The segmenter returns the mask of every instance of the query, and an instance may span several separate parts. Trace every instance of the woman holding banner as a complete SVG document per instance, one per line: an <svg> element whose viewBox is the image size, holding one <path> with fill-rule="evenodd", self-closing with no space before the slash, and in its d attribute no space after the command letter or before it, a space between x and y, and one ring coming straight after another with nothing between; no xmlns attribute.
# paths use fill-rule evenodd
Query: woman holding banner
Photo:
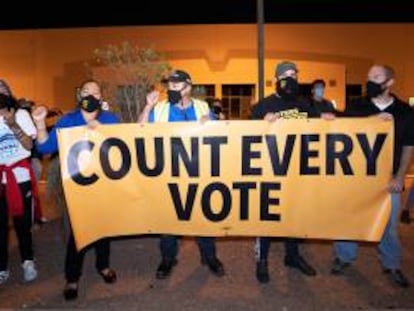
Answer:
<svg viewBox="0 0 414 311"><path fill-rule="evenodd" d="M32 114L34 120L38 131L37 144L37 149L41 154L47 154L58 152L57 135L57 129L79 126L87 126L92 129L95 128L100 124L113 124L119 122L117 116L112 113L102 109L102 97L99 83L93 80L88 80L81 84L79 100L77 109L64 115L60 119L52 129L50 133L47 132L45 121L47 110L45 107L37 107ZM77 251L72 230L70 230L65 261L65 272L66 284L63 293L66 300L72 300L77 298L78 294L78 282L81 275L82 266L86 250ZM117 277L115 271L109 267L110 247L108 239L101 239L93 244L96 254L96 269L106 283L114 283Z"/></svg>

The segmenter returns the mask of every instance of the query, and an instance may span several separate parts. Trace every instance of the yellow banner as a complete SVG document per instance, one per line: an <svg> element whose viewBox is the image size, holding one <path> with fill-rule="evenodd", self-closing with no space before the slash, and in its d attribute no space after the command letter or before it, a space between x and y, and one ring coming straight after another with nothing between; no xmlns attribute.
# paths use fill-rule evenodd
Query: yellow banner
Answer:
<svg viewBox="0 0 414 311"><path fill-rule="evenodd" d="M372 118L359 119L321 120L282 120L272 123L261 121L211 121L204 124L194 122L178 123L102 125L93 131L82 127L60 130L58 134L60 157L64 187L72 226L77 246L81 248L102 237L155 233L200 236L281 236L324 239L342 239L378 241L381 237L389 215L390 199L386 188L392 172L393 138L392 123Z"/></svg>

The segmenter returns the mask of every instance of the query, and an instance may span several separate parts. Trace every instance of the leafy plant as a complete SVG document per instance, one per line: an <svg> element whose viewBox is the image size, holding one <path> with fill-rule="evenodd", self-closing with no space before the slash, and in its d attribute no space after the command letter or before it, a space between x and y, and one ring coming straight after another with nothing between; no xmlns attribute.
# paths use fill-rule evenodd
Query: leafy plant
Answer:
<svg viewBox="0 0 414 311"><path fill-rule="evenodd" d="M136 122L140 113L145 105L147 93L153 89L167 73L171 68L163 54L150 48L144 48L133 45L129 42L124 42L119 45L109 45L102 48L95 49L93 52L93 61L87 64L92 77L101 82L105 91L105 95L109 100L115 111L120 117L123 122Z"/></svg>

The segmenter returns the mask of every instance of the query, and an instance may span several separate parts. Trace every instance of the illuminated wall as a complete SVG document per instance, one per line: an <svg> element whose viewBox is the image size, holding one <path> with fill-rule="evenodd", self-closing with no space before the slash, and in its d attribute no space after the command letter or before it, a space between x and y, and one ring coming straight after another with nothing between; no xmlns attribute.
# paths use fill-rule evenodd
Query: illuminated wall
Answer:
<svg viewBox="0 0 414 311"><path fill-rule="evenodd" d="M107 44L129 40L143 46L150 46L166 52L172 65L191 71L195 83L222 84L257 83L256 50L256 25L188 25L182 26L132 27L118 27L75 29L19 31L0 31L0 77L7 79L19 97L29 97L41 103L66 109L73 107L75 86L84 78L84 63L91 55L92 49ZM411 73L414 69L414 41L414 25L394 24L351 24L347 25L315 24L266 25L266 81L273 80L274 65L277 60L288 59L297 61L300 69L300 80L305 83L319 77L336 82L327 91L327 96L336 100L339 105L343 105L345 94L344 83L364 83L367 70L372 63L387 63L395 67L397 74L396 90L404 100L413 94L414 77ZM274 85L267 83L266 94L272 93Z"/></svg>

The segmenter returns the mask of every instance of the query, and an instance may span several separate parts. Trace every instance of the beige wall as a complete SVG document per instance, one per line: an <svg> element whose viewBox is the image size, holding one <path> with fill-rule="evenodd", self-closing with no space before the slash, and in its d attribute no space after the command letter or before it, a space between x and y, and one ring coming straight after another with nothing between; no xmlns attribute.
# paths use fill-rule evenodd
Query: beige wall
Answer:
<svg viewBox="0 0 414 311"><path fill-rule="evenodd" d="M73 107L74 89L85 74L83 63L89 58L93 49L109 43L117 43L128 39L142 46L151 46L167 53L171 64L189 70L196 83L256 83L256 25L189 25L183 26L126 27L21 31L0 31L0 76L9 81L17 95L31 98L38 102L67 109ZM266 26L266 80L273 80L274 63L278 60L287 59L298 61L301 81L308 82L318 77L336 81L336 86L327 89L327 95L335 100L341 105L344 100L344 88L345 80L349 83L363 83L369 66L374 63L387 63L395 67L397 74L396 90L404 99L413 94L414 76L410 73L414 71L414 25L394 24L274 24ZM265 88L267 94L273 91L273 85Z"/></svg>

